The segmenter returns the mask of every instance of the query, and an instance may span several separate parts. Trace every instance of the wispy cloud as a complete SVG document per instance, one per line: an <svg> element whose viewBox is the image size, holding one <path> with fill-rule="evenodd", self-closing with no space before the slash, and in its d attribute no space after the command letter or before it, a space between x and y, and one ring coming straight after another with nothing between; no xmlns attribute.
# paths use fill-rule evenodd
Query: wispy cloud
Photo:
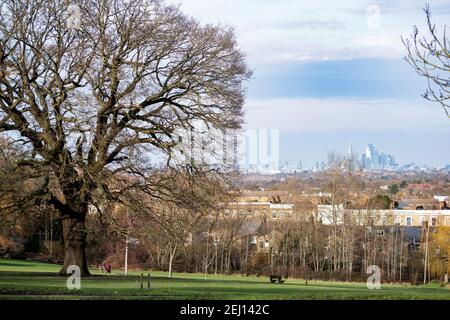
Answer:
<svg viewBox="0 0 450 320"><path fill-rule="evenodd" d="M179 3L185 12L205 22L230 24L236 27L240 44L248 54L250 63L254 65L280 62L299 61L314 61L365 58L399 58L405 54L400 41L400 36L409 34L414 24L423 26L424 20L422 9L425 3L421 1L389 0L368 1L364 0L329 1L323 0L308 1L284 0L171 0L172 3ZM432 8L436 8L435 21L444 23L450 19L450 5L448 0L430 0Z"/></svg>

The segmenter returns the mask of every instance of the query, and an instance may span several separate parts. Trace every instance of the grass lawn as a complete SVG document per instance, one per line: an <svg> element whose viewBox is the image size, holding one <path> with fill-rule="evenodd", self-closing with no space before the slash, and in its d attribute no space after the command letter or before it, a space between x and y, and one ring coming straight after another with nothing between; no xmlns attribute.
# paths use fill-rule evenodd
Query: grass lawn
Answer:
<svg viewBox="0 0 450 320"><path fill-rule="evenodd" d="M174 274L174 279L168 279L166 273L154 271L150 272L152 277L150 290L140 290L140 271L131 271L128 277L124 277L119 271L114 271L112 275L103 275L97 270L90 270L97 276L81 279L81 290L69 290L66 286L66 278L54 276L61 266L50 264L28 261L0 259L0 299L209 299L348 299L450 299L450 289L440 288L436 283L425 286L396 285L384 284L380 290L368 290L364 284L354 283L309 281L307 287L304 280L289 279L283 284L270 284L267 277L218 276L208 275L206 281L203 274ZM146 278L143 286L146 288Z"/></svg>

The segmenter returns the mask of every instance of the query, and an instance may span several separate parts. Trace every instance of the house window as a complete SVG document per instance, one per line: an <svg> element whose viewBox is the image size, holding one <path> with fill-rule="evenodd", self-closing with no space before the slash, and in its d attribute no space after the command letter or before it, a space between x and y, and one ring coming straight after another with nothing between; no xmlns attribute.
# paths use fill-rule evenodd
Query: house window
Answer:
<svg viewBox="0 0 450 320"><path fill-rule="evenodd" d="M411 226L412 224L412 217L407 217L406 220L406 224L407 226Z"/></svg>
<svg viewBox="0 0 450 320"><path fill-rule="evenodd" d="M383 230L377 230L377 235L383 237L385 235L385 231Z"/></svg>
<svg viewBox="0 0 450 320"><path fill-rule="evenodd" d="M441 250L440 246L436 246L435 249L435 255L439 255L440 253L440 248Z"/></svg>
<svg viewBox="0 0 450 320"><path fill-rule="evenodd" d="M276 211L272 211L272 218L276 218L277 216L277 215Z"/></svg>
<svg viewBox="0 0 450 320"><path fill-rule="evenodd" d="M434 217L432 219L432 226L437 226L437 219L438 218Z"/></svg>

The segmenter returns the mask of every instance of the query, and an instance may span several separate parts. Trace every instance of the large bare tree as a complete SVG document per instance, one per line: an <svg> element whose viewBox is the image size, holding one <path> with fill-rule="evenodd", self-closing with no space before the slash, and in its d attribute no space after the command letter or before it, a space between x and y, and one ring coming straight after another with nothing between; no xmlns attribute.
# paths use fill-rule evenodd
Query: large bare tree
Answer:
<svg viewBox="0 0 450 320"><path fill-rule="evenodd" d="M420 76L425 77L428 83L428 88L423 95L424 98L430 101L436 102L440 104L444 110L448 118L450 117L450 40L447 35L450 30L445 24L440 32L431 19L431 15L430 6L428 5L423 9L426 15L428 36L421 36L416 26L410 38L402 40L407 50L407 55L405 59L414 69Z"/></svg>
<svg viewBox="0 0 450 320"><path fill-rule="evenodd" d="M163 175L154 175L154 162L163 160L171 166L171 156L180 138L176 133L179 129L193 130L199 122L206 128L223 130L237 128L241 125L244 94L242 82L249 78L250 74L231 28L221 26L203 25L181 13L177 7L169 6L158 0L94 0L70 2L65 0L4 0L0 6L0 135L6 135L28 153L16 164L33 172L38 179L33 194L39 195L58 210L62 221L65 250L64 265L60 273L65 274L68 265L79 265L84 276L89 274L85 254L86 237L85 218L93 205L100 211L105 202L120 200L120 196L137 189L160 199L173 197L173 182L164 187ZM171 168L171 174L181 169Z"/></svg>

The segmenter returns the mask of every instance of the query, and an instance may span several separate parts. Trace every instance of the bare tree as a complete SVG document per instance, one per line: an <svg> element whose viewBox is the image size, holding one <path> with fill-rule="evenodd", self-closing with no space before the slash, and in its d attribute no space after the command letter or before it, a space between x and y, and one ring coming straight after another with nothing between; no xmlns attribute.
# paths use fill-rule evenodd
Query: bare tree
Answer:
<svg viewBox="0 0 450 320"><path fill-rule="evenodd" d="M203 179L201 183L198 179L197 184L202 186L200 190L207 190L207 193L198 193L187 195L187 197L195 197L195 199L190 199L185 206L182 202L175 203L164 201L145 201L145 196L139 208L135 208L137 218L139 222L132 227L133 233L140 239L147 251L156 243L157 251L164 251L167 258L168 272L168 277L172 279L173 262L180 250L185 246L192 245L192 241L194 237L201 233L205 221L212 219L213 221L222 206L220 199L227 196L227 192L222 185L217 183ZM178 179L173 183L182 184L181 179ZM189 194L189 190L184 190Z"/></svg>
<svg viewBox="0 0 450 320"><path fill-rule="evenodd" d="M0 134L9 136L28 154L16 165L41 174L42 180L33 196L40 196L57 209L62 220L65 249L64 266L59 273L64 274L68 265L79 265L83 275L89 275L85 254L86 236L85 219L91 205L101 214L104 203L120 201L137 190L157 199L169 199L175 196L171 189L172 184L164 184L170 177L155 176L155 160L172 166L171 157L179 141L178 129L192 130L198 122L209 128L230 129L238 128L242 120L242 108L244 97L242 82L250 77L250 73L238 48L232 28L201 24L181 13L178 8L165 5L161 0L96 0L79 2L76 10L68 10L66 0L27 0L23 1L5 0L0 5ZM176 166L175 173L185 167Z"/></svg>
<svg viewBox="0 0 450 320"><path fill-rule="evenodd" d="M440 104L444 110L448 118L450 118L450 82L449 78L450 70L450 44L447 32L448 30L445 24L442 29L440 36L435 24L431 21L431 14L430 7L428 3L424 9L425 15L426 13L428 37L420 36L418 28L415 26L411 38L401 40L406 48L408 53L405 59L414 69L419 75L426 78L428 83L428 88L423 95L424 98L430 101L436 102Z"/></svg>
<svg viewBox="0 0 450 320"><path fill-rule="evenodd" d="M168 277L172 279L173 262L179 249L186 245L190 234L194 233L195 227L202 215L185 209L178 208L175 206L164 203L153 207L152 208L154 219L143 219L135 229L138 237L148 251L156 243L160 251L161 246L168 256Z"/></svg>

